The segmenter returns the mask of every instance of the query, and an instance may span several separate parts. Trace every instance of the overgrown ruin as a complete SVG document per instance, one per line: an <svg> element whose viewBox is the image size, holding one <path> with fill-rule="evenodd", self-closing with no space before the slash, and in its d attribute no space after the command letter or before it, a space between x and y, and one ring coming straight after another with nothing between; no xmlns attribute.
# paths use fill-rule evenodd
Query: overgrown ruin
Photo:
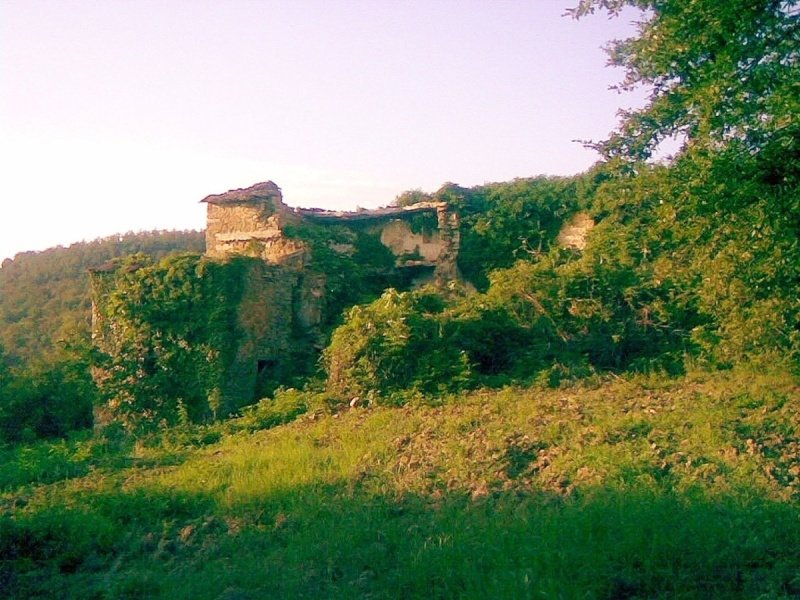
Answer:
<svg viewBox="0 0 800 600"><path fill-rule="evenodd" d="M391 207L351 212L296 208L292 209L284 204L280 188L273 182L269 181L244 189L233 190L223 194L209 196L202 200L207 206L206 254L216 259L234 255L243 255L261 259L268 263L301 268L309 262L309 245L291 234L291 229L305 223L326 226L342 226L374 235L396 258L395 267L399 269L421 268L420 272L429 274L431 280L446 281L457 277L457 260L459 241L459 217L443 202L424 202L402 207ZM353 251L353 244L331 242L330 248L344 255ZM414 216L435 215L435 222L418 223L415 228Z"/></svg>
<svg viewBox="0 0 800 600"><path fill-rule="evenodd" d="M459 217L445 202L423 202L407 206L343 212L288 207L283 201L281 189L272 181L207 197L201 201L207 205L206 258L221 266L238 264L236 294L223 294L235 315L235 347L220 360L219 384L205 392L219 396L220 410L227 413L253 401L260 394L284 380L287 373L297 371L298 347L319 348L344 307L378 295L385 287L411 288L427 283L442 284L458 278ZM108 300L126 272L140 268L135 264L111 263L92 271L93 311L93 342L98 349L110 355L119 352L121 331L111 321ZM204 341L212 353L222 354L211 341ZM97 379L102 385L102 368Z"/></svg>

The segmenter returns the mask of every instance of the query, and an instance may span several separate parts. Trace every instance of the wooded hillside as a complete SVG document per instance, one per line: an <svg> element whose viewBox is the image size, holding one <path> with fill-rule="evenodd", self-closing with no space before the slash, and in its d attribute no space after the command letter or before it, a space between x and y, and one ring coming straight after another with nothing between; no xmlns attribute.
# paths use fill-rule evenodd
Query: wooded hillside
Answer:
<svg viewBox="0 0 800 600"><path fill-rule="evenodd" d="M120 234L88 242L78 242L66 247L58 247L39 252L25 252L5 261L0 269L0 346L4 347L9 360L17 364L43 357L52 351L56 342L77 336L85 338L88 334L91 316L88 270L113 258L140 252L159 258L173 251L203 252L204 248L203 232L189 231L154 231Z"/></svg>

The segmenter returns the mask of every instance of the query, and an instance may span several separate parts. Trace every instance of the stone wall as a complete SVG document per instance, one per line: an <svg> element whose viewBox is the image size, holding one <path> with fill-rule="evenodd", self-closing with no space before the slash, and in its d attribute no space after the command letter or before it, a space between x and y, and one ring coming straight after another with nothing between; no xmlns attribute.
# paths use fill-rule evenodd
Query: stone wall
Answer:
<svg viewBox="0 0 800 600"><path fill-rule="evenodd" d="M439 279L457 278L456 260L460 243L458 215L442 202L424 202L409 206L345 212L314 209L292 209L284 204L280 188L273 182L269 181L252 186L206 197L202 202L207 203L206 255L215 258L238 255L260 258L269 263L300 268L304 266L308 247L302 241L287 234L287 227L299 225L305 221L321 224L367 227L397 257L396 268L426 266L433 267ZM415 217L426 213L434 217L435 227L415 231L411 221ZM342 252L347 252L351 248L342 246Z"/></svg>
<svg viewBox="0 0 800 600"><path fill-rule="evenodd" d="M399 269L429 269L417 280L417 284L428 283L444 284L449 281L461 279L457 264L460 242L459 215L443 202L421 202L413 205L402 207L391 207L353 212L333 211L324 211L317 209L299 209L300 215L311 221L324 224L360 227L376 236L396 257L395 267ZM426 225L415 227L415 221L421 217L428 217Z"/></svg>
<svg viewBox="0 0 800 600"><path fill-rule="evenodd" d="M393 219L380 228L380 240L386 246L398 257L398 266L401 267L409 261L416 261L423 264L434 266L446 248L439 231L419 233L413 232L408 222L401 219Z"/></svg>
<svg viewBox="0 0 800 600"><path fill-rule="evenodd" d="M323 231L326 227L353 228L353 241L361 234L373 235L396 257L394 269L413 269L419 283L435 282L441 284L459 277L457 261L460 240L458 215L443 202L424 202L409 206L345 212L290 208L284 204L281 190L274 182L268 181L251 187L209 196L202 201L208 205L207 256L221 259L234 255L243 255L262 259L266 265L264 273L253 273L240 307L240 324L244 333L235 363L230 367L231 393L241 395L253 387L259 365L269 364L279 371L292 342L292 326L306 333L306 339L322 341L319 325L325 319L327 278L337 275L319 270L309 245L291 230L307 224ZM338 242L332 238L327 247L345 256L351 255L355 248L350 244ZM352 290L356 298L360 290Z"/></svg>
<svg viewBox="0 0 800 600"><path fill-rule="evenodd" d="M373 235L396 256L394 269L415 269L420 283L432 281L442 283L459 277L456 263L460 239L458 216L443 202L429 202L403 207L392 207L368 211L340 212L315 209L292 209L284 204L280 188L269 180L251 187L209 196L203 200L207 205L207 256L220 259L239 254L264 260L264 271L252 273L239 308L240 324L243 333L237 356L229 371L230 386L225 395L243 397L254 388L260 366L268 365L279 373L293 343L293 327L305 333L305 339L322 343L320 324L325 318L327 279L335 274L318 270L310 245L292 230L305 225L316 228L317 235L327 227L353 228L353 241L361 234ZM353 244L338 242L332 237L327 247L343 256L351 256L354 250ZM353 290L353 298L358 297L359 290Z"/></svg>
<svg viewBox="0 0 800 600"><path fill-rule="evenodd" d="M588 212L578 212L568 221L564 223L557 238L557 242L561 247L582 250L585 248L588 234L595 224Z"/></svg>
<svg viewBox="0 0 800 600"><path fill-rule="evenodd" d="M244 275L245 279L243 292L238 307L238 327L241 335L236 353L229 366L222 393L223 398L228 406L238 407L253 401L259 372L267 363L280 369L283 358L288 356L292 339L293 292L297 284L297 275L293 271L263 262L254 264ZM281 372L271 374L279 378Z"/></svg>
<svg viewBox="0 0 800 600"><path fill-rule="evenodd" d="M299 223L300 217L283 203L280 189L272 182L265 182L246 189L233 190L224 194L207 196L202 202L207 203L206 251L208 257L219 258L234 255L243 255L261 259L272 264L283 264L293 260L301 264L305 247L297 241L287 237L284 232L287 225Z"/></svg>

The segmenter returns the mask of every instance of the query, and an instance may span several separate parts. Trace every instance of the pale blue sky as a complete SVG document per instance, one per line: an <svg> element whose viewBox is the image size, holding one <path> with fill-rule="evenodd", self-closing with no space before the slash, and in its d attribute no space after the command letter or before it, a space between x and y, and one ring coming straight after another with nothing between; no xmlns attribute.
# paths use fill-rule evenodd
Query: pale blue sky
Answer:
<svg viewBox="0 0 800 600"><path fill-rule="evenodd" d="M607 89L622 73L606 67L602 44L633 33L633 12L613 21L599 15L577 22L561 15L578 0L461 1L252 0L69 1L0 0L0 260L13 254L131 230L204 227L204 207L197 202L204 196L270 179L281 185L288 205L352 208L385 205L405 189L434 190L447 180L467 186L541 174L572 174L587 169L598 157L572 140L603 137L616 125L616 109L639 102L641 96L621 96Z"/></svg>

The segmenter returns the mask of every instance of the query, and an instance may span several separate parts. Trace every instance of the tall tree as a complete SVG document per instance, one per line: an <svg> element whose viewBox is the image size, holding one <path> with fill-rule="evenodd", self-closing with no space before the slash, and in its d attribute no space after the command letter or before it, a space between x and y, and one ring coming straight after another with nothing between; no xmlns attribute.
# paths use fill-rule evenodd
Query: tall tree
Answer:
<svg viewBox="0 0 800 600"><path fill-rule="evenodd" d="M644 86L651 90L648 103L641 109L623 112L620 127L606 140L594 145L611 164L622 165L632 182L623 183L629 191L627 211L635 204L645 210L657 196L662 217L653 226L662 228L668 219L670 239L661 253L646 257L667 266L660 270L680 279L694 292L693 302L709 323L694 330L695 340L727 362L764 350L800 357L800 202L800 3L796 0L732 0L722 3L712 0L584 0L571 12L578 18L600 9L616 14L628 5L643 9L637 37L613 42L609 47L610 62L627 70L621 88ZM682 148L660 177L636 177L651 168L641 161L651 158L664 140L674 136L682 141ZM600 198L619 195L614 183L599 192Z"/></svg>
<svg viewBox="0 0 800 600"><path fill-rule="evenodd" d="M763 152L776 143L797 160L800 104L800 2L792 0L583 0L570 12L578 18L601 8L615 15L627 5L643 9L638 36L612 42L609 47L610 63L627 71L621 89L645 86L651 89L649 102L644 108L624 113L621 128L598 148L607 155L636 159L648 158L662 141L671 136L683 136L689 145L707 145L717 148L721 145L735 144L750 152Z"/></svg>

